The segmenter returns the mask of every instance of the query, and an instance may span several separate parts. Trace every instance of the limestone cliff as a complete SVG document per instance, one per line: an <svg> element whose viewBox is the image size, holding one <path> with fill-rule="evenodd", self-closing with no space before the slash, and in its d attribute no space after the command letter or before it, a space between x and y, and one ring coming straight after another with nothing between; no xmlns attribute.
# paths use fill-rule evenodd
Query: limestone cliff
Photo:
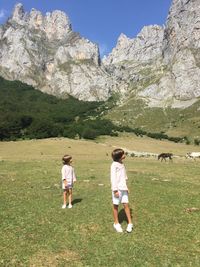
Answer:
<svg viewBox="0 0 200 267"><path fill-rule="evenodd" d="M116 76L126 80L129 84L129 92L135 92L136 96L145 99L149 106L158 106L187 107L196 101L200 96L200 5L200 0L173 0L165 27L153 26L145 27L137 37L133 39L129 39L125 36L121 35L116 46L108 57L104 59L104 64L111 70L115 72Z"/></svg>
<svg viewBox="0 0 200 267"><path fill-rule="evenodd" d="M97 45L82 37L77 33L73 32L69 19L66 14L60 11L54 11L43 16L42 13L34 9L29 13L25 13L22 4L17 4L14 9L12 16L5 25L2 25L0 29L0 75L8 79L15 80L19 80L34 86L44 92L55 95L59 97L67 97L69 94L81 100L93 101L106 100L111 95L111 91L115 90L116 83L112 77L100 66L99 50Z"/></svg>

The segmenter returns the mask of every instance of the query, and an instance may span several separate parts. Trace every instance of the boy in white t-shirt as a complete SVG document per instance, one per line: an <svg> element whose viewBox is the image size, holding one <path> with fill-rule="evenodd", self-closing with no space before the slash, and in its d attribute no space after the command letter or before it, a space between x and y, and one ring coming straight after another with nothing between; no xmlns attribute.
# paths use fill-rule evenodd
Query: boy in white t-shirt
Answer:
<svg viewBox="0 0 200 267"><path fill-rule="evenodd" d="M126 183L127 177L125 167L123 163L123 161L125 158L125 154L123 149L116 149L112 152L112 156L113 162L111 165L111 184L112 194L113 208L114 222L113 226L117 232L123 232L121 225L119 224L118 215L118 207L120 203L122 203L128 220L128 224L126 230L128 233L132 232L133 226L129 207L128 202L129 204L128 195L128 188Z"/></svg>
<svg viewBox="0 0 200 267"><path fill-rule="evenodd" d="M62 176L62 180L63 198L63 203L62 207L63 209L66 208L67 196L68 195L69 202L68 207L68 208L72 208L72 192L73 184L76 180L76 178L74 170L72 166L71 165L72 161L72 157L69 155L64 155L62 159L63 163L63 166L61 172Z"/></svg>

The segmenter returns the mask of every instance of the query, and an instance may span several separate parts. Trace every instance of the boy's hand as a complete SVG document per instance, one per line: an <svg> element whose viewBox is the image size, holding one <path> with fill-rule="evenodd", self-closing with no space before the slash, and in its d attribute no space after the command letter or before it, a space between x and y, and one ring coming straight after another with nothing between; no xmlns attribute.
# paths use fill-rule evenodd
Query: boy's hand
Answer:
<svg viewBox="0 0 200 267"><path fill-rule="evenodd" d="M117 198L119 198L119 192L118 191L114 191L114 196Z"/></svg>
<svg viewBox="0 0 200 267"><path fill-rule="evenodd" d="M64 180L64 187L67 188L67 182L68 181Z"/></svg>

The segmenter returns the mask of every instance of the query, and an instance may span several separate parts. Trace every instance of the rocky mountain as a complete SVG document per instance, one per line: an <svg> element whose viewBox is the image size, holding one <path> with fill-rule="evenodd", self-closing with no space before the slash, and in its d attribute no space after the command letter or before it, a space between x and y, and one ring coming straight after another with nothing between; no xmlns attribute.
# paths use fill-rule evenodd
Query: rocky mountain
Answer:
<svg viewBox="0 0 200 267"><path fill-rule="evenodd" d="M105 66L108 72L112 73L119 81L123 81L127 83L127 95L133 93L137 96L151 83L157 82L163 74L165 66L163 64L162 49L164 32L164 28L157 25L152 26L145 26L136 38L132 39L128 38L125 34L121 34L118 40L117 45L113 50L109 56L103 59L103 63Z"/></svg>
<svg viewBox="0 0 200 267"><path fill-rule="evenodd" d="M200 95L200 33L200 0L173 0L166 23L166 26L162 27L156 25L143 28L136 38L130 39L123 35L120 36L116 47L107 58L104 58L103 62L107 67L108 70L113 71L118 78L129 82L129 92L133 92L147 102L149 106L163 107L167 106L178 107L187 107L194 103Z"/></svg>
<svg viewBox="0 0 200 267"><path fill-rule="evenodd" d="M32 9L30 13L24 12L22 4L17 4L10 19L0 27L0 75L11 80L17 79L32 85L42 91L61 97L65 97L69 94L79 99L88 101L97 100L107 100L114 92L120 94L122 102L131 96L144 101L149 107L164 107L168 106L185 108L197 101L200 95L200 0L173 0L165 26L152 25L144 27L136 37L132 39L121 33L116 46L109 55L101 61L99 54L98 46L73 31L68 17L62 11L55 11L44 16L39 11Z"/></svg>
<svg viewBox="0 0 200 267"><path fill-rule="evenodd" d="M20 80L39 89L44 92L55 95L59 97L67 97L67 95L71 95L81 100L93 101L106 100L116 88L116 83L113 77L107 73L100 63L99 50L97 45L82 37L77 33L73 32L70 21L66 14L60 11L54 11L43 16L41 12L33 9L29 13L25 13L22 4L16 4L12 15L5 25L1 25L0 30L0 75L7 79L14 80Z"/></svg>

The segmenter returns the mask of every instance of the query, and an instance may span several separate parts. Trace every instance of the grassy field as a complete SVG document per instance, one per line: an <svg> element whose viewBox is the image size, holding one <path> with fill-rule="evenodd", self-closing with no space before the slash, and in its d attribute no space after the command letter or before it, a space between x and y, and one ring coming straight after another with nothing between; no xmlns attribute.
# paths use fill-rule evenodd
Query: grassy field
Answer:
<svg viewBox="0 0 200 267"><path fill-rule="evenodd" d="M187 160L183 157L173 159L173 163L167 162L160 162L153 158L126 158L125 163L129 179L128 183L130 191L130 206L135 227L133 233L129 234L125 233L120 234L115 232L112 226L113 222L109 173L111 161L110 154L115 146L125 147L130 150L147 151L156 153L169 152L182 156L189 151L196 151L196 147L144 138L136 138L130 135L124 135L120 137L111 138L109 137L99 138L96 142L80 140L60 139L51 139L0 143L0 253L0 266L27 266L31 267L62 266L77 267L120 266L127 267L139 266L143 267L148 266L174 266L200 266L200 211L189 212L185 209L195 207L200 209L200 182L199 178L200 168L200 161ZM62 198L60 171L62 166L61 158L65 153L73 155L74 165L78 180L74 188L74 204L72 209L61 210ZM124 230L127 225L122 207L118 210L120 221Z"/></svg>

